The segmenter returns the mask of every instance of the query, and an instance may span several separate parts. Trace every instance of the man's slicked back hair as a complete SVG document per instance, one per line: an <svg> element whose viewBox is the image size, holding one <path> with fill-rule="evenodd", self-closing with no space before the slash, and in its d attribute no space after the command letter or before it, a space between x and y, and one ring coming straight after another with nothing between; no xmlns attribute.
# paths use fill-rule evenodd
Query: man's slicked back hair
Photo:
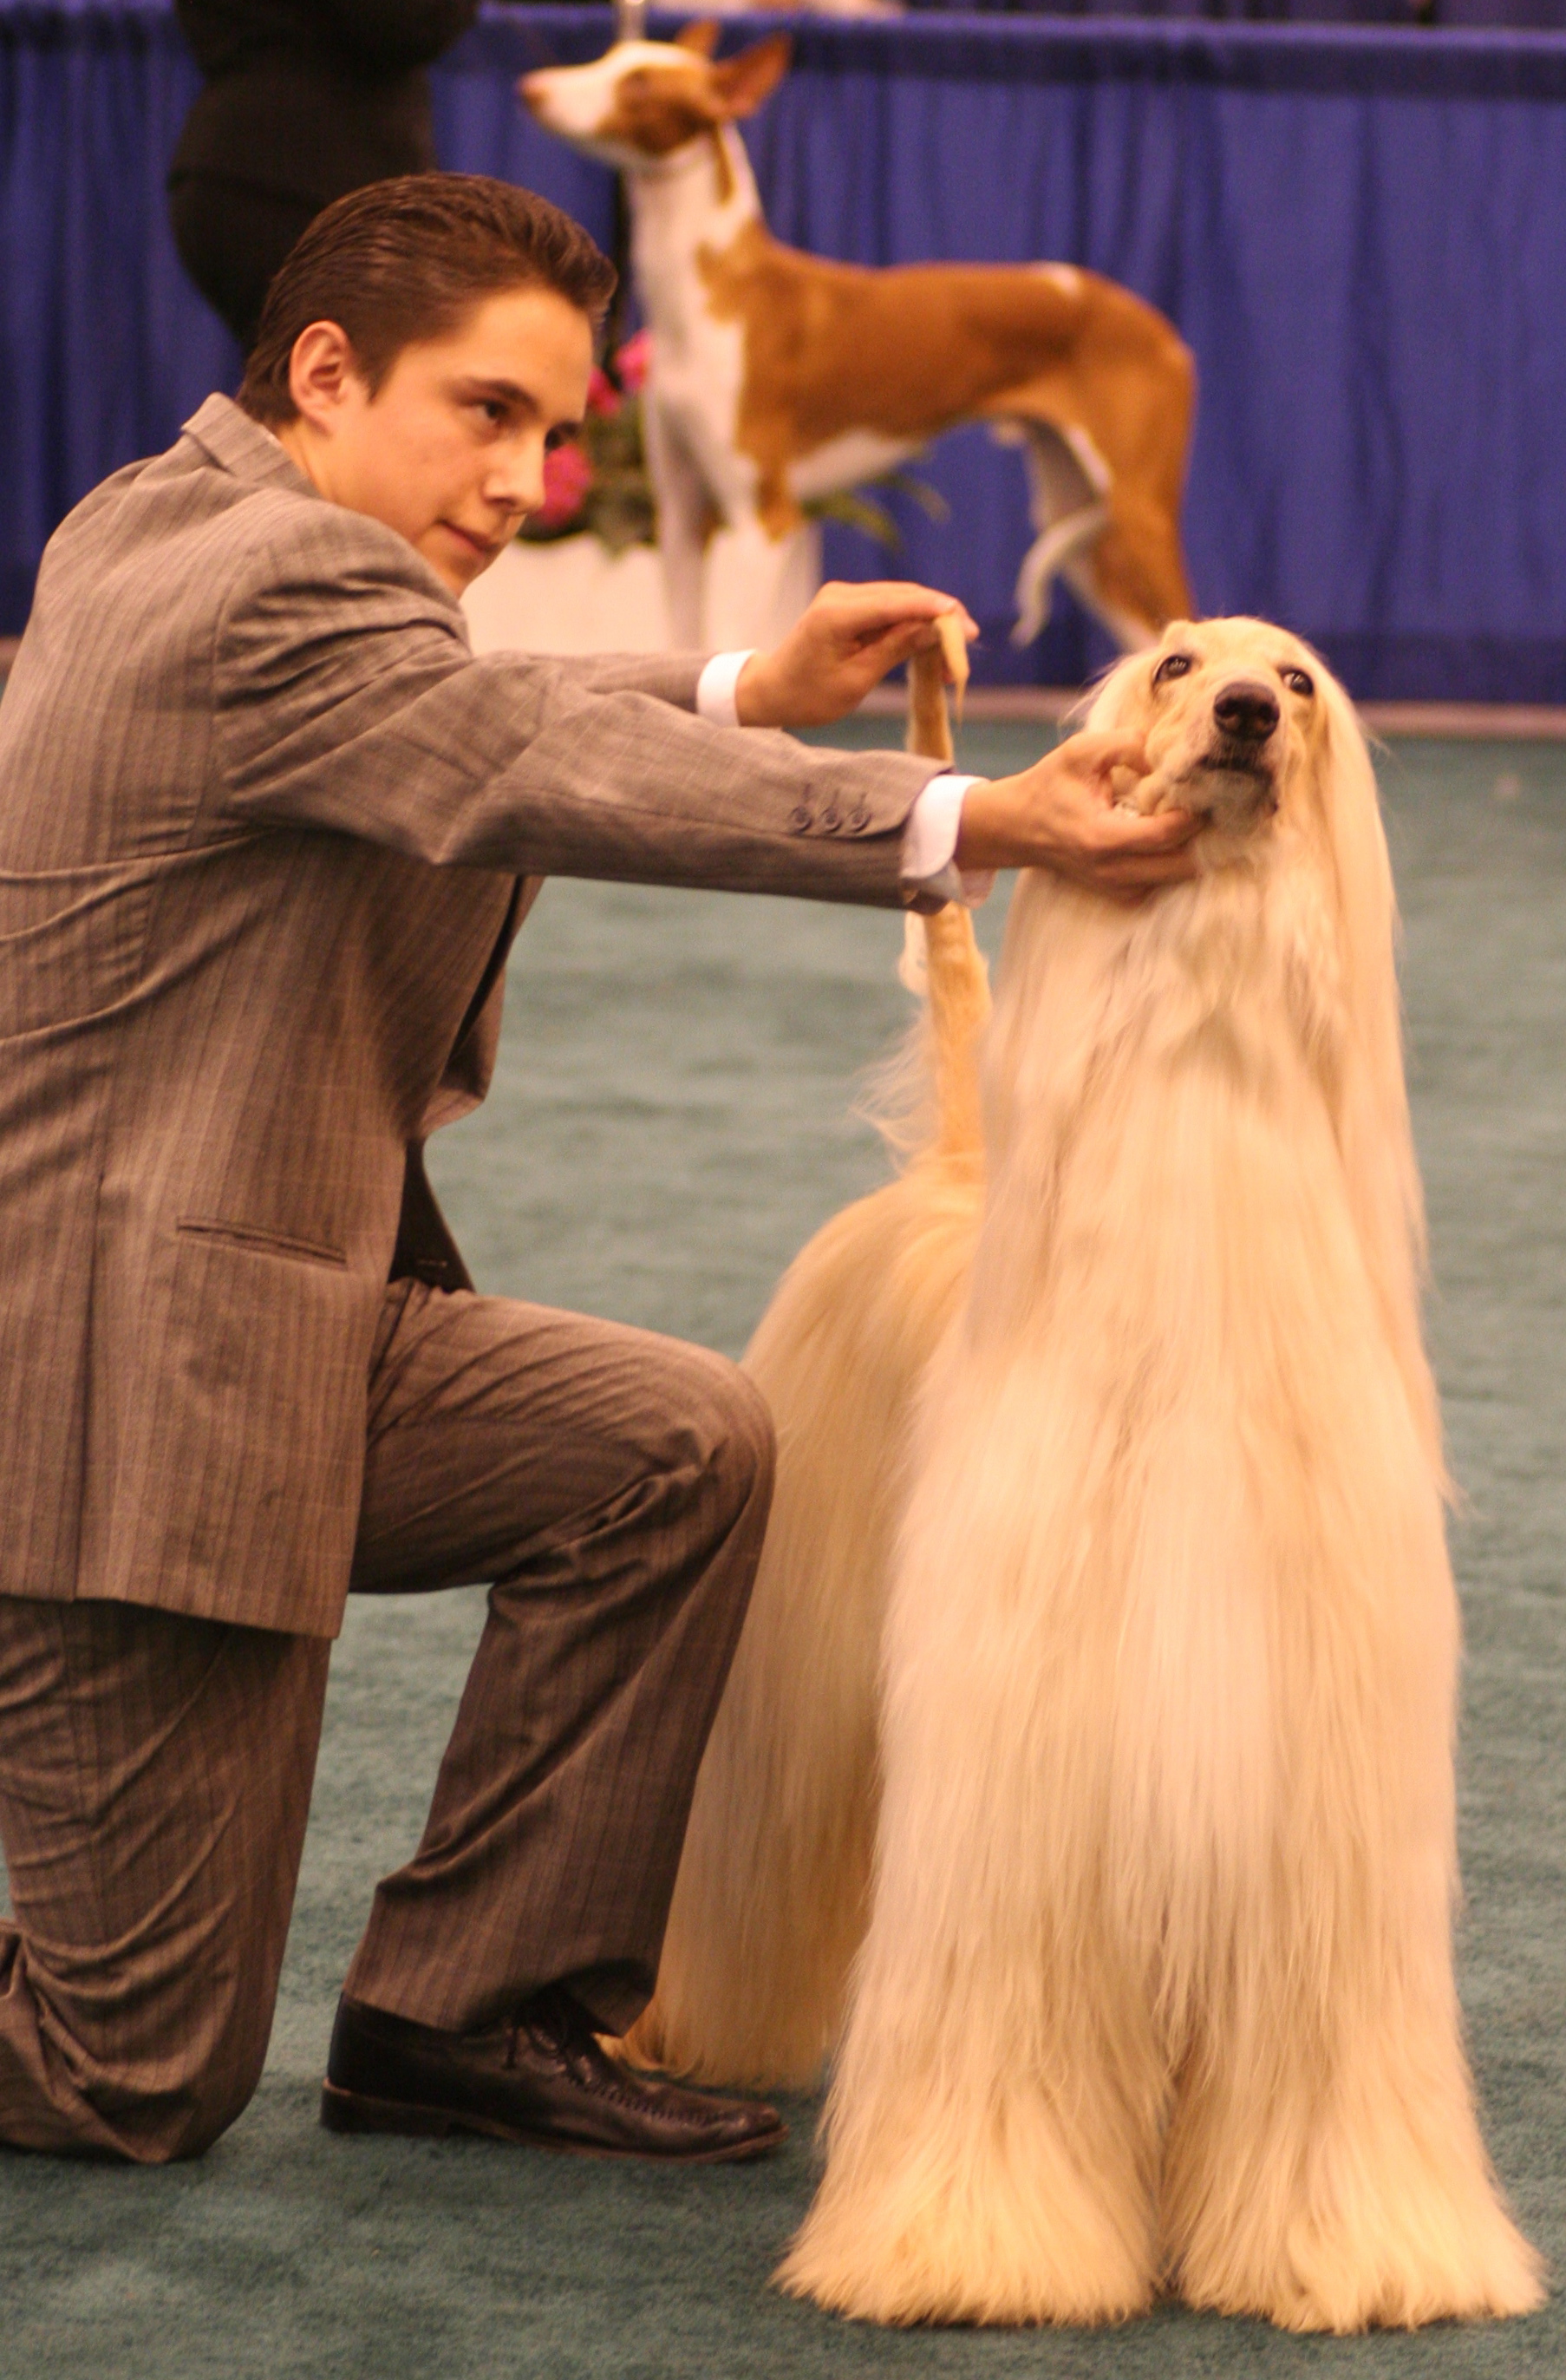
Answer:
<svg viewBox="0 0 1566 2380"><path fill-rule="evenodd" d="M312 322L330 320L345 332L364 381L373 395L406 346L449 334L473 307L497 293L532 285L553 290L595 323L601 319L615 287L615 271L584 229L551 202L524 188L487 176L427 172L383 180L351 192L325 208L304 231L270 285L237 398L255 419L273 427L297 418L288 382L292 352L298 336Z"/></svg>

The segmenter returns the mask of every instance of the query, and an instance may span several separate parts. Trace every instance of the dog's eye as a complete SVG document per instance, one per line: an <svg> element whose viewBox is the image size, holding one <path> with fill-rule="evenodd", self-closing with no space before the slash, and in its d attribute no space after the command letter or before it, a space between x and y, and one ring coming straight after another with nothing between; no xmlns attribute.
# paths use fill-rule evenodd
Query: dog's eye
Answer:
<svg viewBox="0 0 1566 2380"><path fill-rule="evenodd" d="M1152 683L1155 686L1171 679L1183 676L1190 672L1193 666L1192 657L1186 653L1175 652L1165 657L1155 672Z"/></svg>
<svg viewBox="0 0 1566 2380"><path fill-rule="evenodd" d="M1281 673L1283 684L1292 691L1306 698L1313 697L1315 690L1314 681L1305 671L1296 668L1284 668Z"/></svg>

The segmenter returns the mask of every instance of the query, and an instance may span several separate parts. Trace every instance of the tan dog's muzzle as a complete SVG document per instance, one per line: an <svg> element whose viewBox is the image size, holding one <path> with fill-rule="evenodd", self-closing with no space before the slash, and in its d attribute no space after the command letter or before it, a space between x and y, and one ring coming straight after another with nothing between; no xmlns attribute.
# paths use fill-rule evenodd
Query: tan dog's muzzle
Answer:
<svg viewBox="0 0 1566 2380"><path fill-rule="evenodd" d="M1220 689L1213 700L1211 711L1212 741L1189 788L1217 827L1238 832L1276 812L1281 707L1269 686L1256 680L1236 680Z"/></svg>

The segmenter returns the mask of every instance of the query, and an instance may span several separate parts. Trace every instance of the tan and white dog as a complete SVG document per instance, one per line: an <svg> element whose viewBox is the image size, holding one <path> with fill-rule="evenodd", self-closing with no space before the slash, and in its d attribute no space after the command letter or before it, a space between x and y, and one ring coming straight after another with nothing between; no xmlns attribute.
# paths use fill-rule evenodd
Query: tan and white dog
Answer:
<svg viewBox="0 0 1566 2380"><path fill-rule="evenodd" d="M756 529L759 576L770 551L783 566L807 504L896 468L949 428L981 419L1024 449L1036 536L1019 576L1017 641L1027 642L1044 626L1052 579L1060 574L1127 650L1154 642L1165 621L1190 610L1178 528L1195 395L1192 358L1167 320L1117 284L1071 265L1003 266L933 264L870 272L783 248L769 236L736 120L754 112L787 71L792 44L778 33L723 64L711 61L718 27L689 25L675 42L623 42L594 62L528 74L518 91L540 125L625 174L630 198L636 283L653 341L646 402L647 441L676 640L699 642L704 552L714 524Z"/></svg>
<svg viewBox="0 0 1566 2380"><path fill-rule="evenodd" d="M1369 759L1347 698L1307 648L1264 623L1174 624L1155 653L1121 662L1092 705L1091 726L1144 729L1151 769L1126 795L1204 813L1198 879L1131 908L1034 872L1016 889L994 1018L965 917L929 920L931 1130L900 1179L829 1223L786 1274L747 1360L779 1424L779 1490L755 1598L699 1781L656 1998L634 2042L642 2056L714 2080L805 2083L836 2044L824 2183L780 2277L824 2305L880 2321L1100 2322L1133 2314L1166 2289L1196 2305L1329 2331L1523 2312L1541 2302L1540 2264L1507 2216L1478 2133L1451 1964L1458 1609L1446 1551L1439 1408L1421 1339L1422 1209L1402 1067L1391 881Z"/></svg>

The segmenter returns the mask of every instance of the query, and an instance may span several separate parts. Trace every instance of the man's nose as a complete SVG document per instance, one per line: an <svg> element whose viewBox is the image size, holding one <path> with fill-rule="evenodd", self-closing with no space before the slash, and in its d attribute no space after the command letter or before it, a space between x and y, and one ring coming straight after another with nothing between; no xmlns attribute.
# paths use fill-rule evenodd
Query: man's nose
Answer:
<svg viewBox="0 0 1566 2380"><path fill-rule="evenodd" d="M486 500L499 510L526 515L537 511L545 500L544 447L541 441L509 449L496 459L486 480L483 492Z"/></svg>
<svg viewBox="0 0 1566 2380"><path fill-rule="evenodd" d="M1213 705L1215 722L1226 736L1237 741L1258 743L1266 741L1279 723L1280 705L1267 686L1254 682L1238 682L1223 688L1216 698Z"/></svg>

